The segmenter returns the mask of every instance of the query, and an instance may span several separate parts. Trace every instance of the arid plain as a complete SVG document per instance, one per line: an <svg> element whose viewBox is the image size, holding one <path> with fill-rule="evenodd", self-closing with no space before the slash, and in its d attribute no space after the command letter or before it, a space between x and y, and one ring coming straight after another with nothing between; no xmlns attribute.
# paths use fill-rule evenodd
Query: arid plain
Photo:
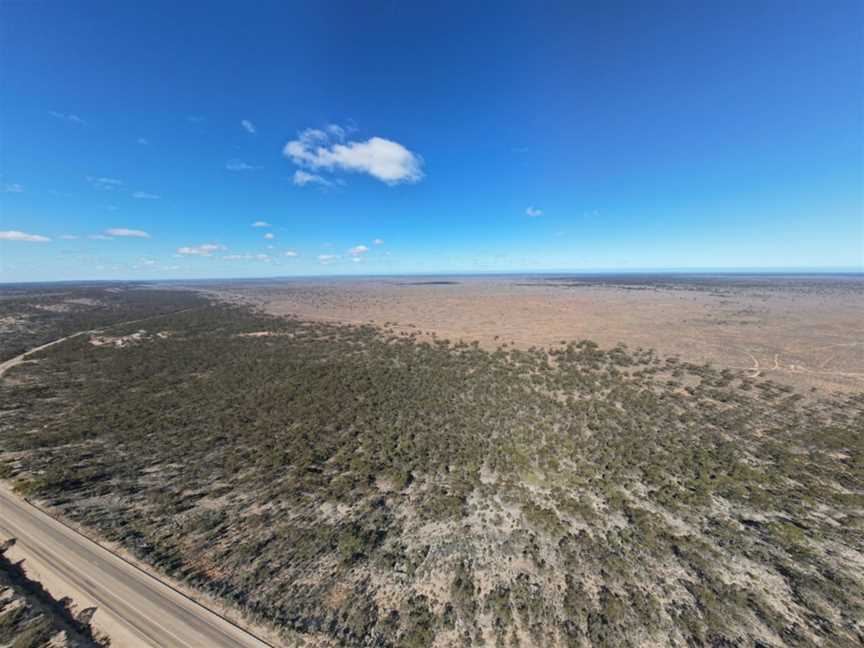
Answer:
<svg viewBox="0 0 864 648"><path fill-rule="evenodd" d="M766 377L806 391L813 388L851 392L864 389L864 278L860 275L630 275L425 277L220 283L215 292L258 305L269 313L308 319L372 325L427 337L479 343L489 349L505 343L520 348L557 345L562 341L589 339L608 349L622 343L632 348L655 349L661 356L677 356L684 361L746 371L753 377Z"/></svg>

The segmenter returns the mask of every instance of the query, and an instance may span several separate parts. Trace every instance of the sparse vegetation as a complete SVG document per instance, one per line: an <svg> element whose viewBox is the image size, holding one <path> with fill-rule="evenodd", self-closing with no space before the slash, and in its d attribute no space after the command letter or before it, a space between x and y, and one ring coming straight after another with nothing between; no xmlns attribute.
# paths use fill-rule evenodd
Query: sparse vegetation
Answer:
<svg viewBox="0 0 864 648"><path fill-rule="evenodd" d="M257 619L340 646L435 646L860 645L864 636L864 394L799 398L785 386L737 372L661 358L651 351L567 341L547 349L484 348L377 329L267 316L237 305L189 303L190 293L152 290L148 322L113 326L112 336L146 332L125 346L95 346L86 335L67 340L10 371L0 393L0 470L24 492L126 547L161 570L227 600ZM136 301L135 290L125 290L116 298Z"/></svg>

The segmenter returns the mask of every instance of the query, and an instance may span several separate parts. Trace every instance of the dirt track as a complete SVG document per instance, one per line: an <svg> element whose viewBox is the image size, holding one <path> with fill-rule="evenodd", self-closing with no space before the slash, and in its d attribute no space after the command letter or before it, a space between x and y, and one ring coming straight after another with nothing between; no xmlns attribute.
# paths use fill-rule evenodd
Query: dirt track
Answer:
<svg viewBox="0 0 864 648"><path fill-rule="evenodd" d="M87 332L80 332L64 337L58 339L34 348L1 363L0 364L0 378L10 369L26 361L28 356L70 339L86 333Z"/></svg>

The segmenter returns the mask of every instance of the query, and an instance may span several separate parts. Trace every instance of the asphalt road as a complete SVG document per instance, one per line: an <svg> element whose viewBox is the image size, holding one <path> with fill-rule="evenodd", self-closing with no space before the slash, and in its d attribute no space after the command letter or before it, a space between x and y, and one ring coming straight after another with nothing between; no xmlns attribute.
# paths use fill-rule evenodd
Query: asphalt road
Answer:
<svg viewBox="0 0 864 648"><path fill-rule="evenodd" d="M24 567L30 577L40 581L54 597L70 596L80 610L94 605L97 609L93 622L96 627L106 632L111 639L113 648L152 646L161 648L194 647L264 648L269 645L188 598L159 580L61 523L15 495L6 484L0 486L0 539L16 538L16 544L8 553L11 560L25 560Z"/></svg>

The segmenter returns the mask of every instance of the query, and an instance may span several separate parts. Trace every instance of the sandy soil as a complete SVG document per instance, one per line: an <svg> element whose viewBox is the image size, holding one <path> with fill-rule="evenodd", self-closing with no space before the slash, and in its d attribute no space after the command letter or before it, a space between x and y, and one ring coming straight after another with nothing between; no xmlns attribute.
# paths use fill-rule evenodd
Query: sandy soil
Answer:
<svg viewBox="0 0 864 648"><path fill-rule="evenodd" d="M811 388L847 391L864 391L864 277L815 278L764 277L752 280L716 278L650 279L607 278L599 281L546 277L453 278L238 282L209 287L225 297L255 303L270 313L312 319L371 324L453 340L477 341L489 348L507 342L520 347L555 345L565 340L591 339L607 348L623 342L631 347L653 348L663 355L675 355L687 361L732 368L786 383L806 391Z"/></svg>

